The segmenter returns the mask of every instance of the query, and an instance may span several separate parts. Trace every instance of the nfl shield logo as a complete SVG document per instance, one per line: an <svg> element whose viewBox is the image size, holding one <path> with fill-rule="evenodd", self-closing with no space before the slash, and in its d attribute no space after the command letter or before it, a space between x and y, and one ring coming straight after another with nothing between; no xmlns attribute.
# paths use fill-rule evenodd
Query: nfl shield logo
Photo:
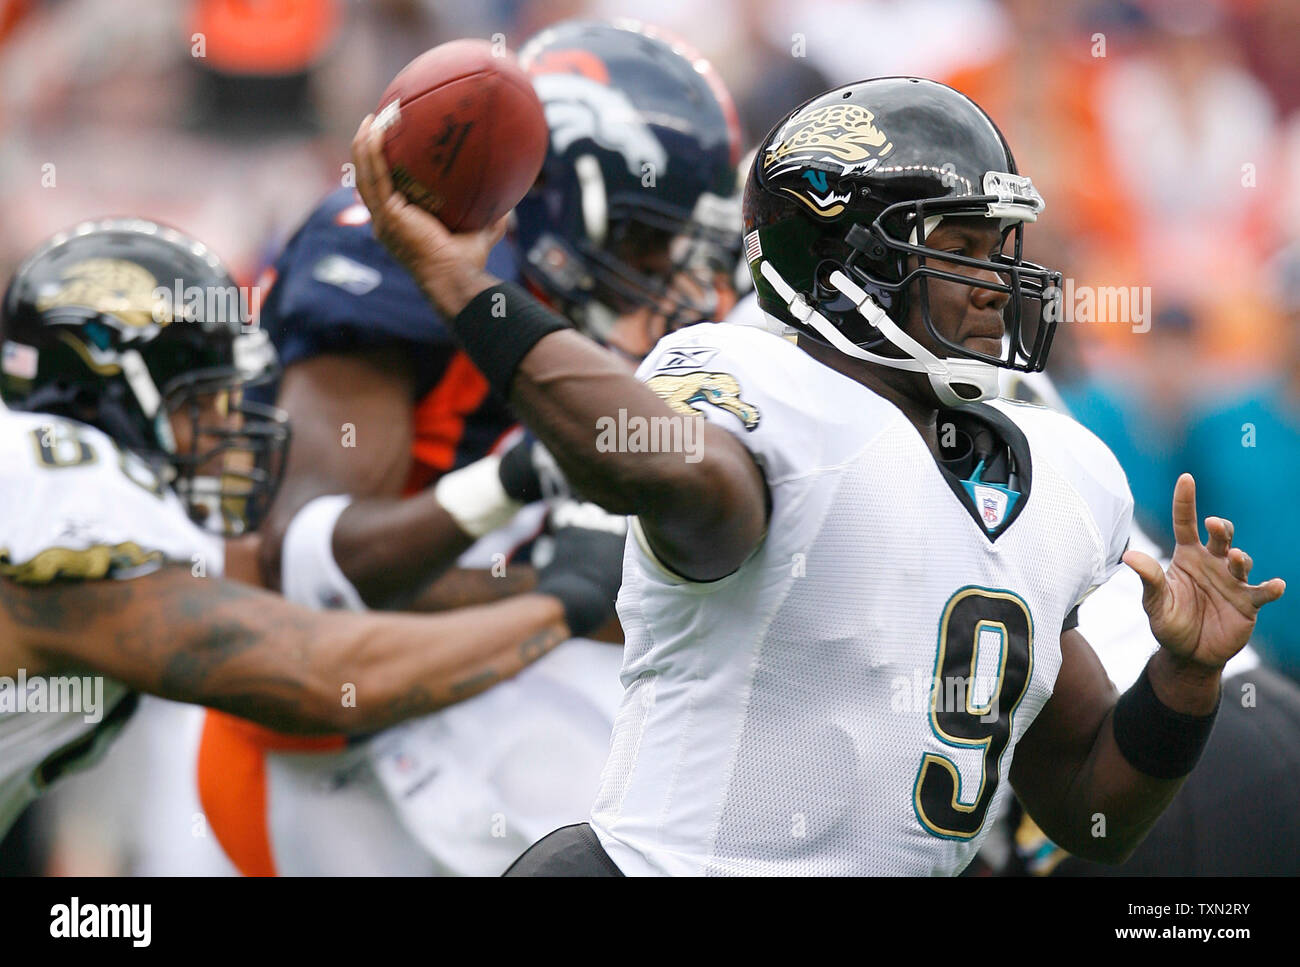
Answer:
<svg viewBox="0 0 1300 967"><path fill-rule="evenodd" d="M982 502L982 514L983 518L988 525L992 526L997 524L1000 516L999 512L998 503L995 498L988 496L984 496Z"/></svg>

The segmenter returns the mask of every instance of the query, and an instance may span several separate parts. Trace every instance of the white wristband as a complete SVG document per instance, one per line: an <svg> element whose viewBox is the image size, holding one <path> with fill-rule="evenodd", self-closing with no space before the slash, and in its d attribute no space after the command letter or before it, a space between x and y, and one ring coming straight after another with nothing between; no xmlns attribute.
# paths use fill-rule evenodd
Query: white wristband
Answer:
<svg viewBox="0 0 1300 967"><path fill-rule="evenodd" d="M499 472L500 456L489 455L459 470L449 472L440 478L434 488L435 498L465 533L474 538L479 538L507 524L522 509L523 504L510 498L500 481Z"/></svg>
<svg viewBox="0 0 1300 967"><path fill-rule="evenodd" d="M359 593L342 572L333 556L332 537L337 520L353 500L347 494L317 497L301 508L291 521L284 537L281 554L281 586L284 597L291 601L315 609L342 609L362 612L367 609Z"/></svg>

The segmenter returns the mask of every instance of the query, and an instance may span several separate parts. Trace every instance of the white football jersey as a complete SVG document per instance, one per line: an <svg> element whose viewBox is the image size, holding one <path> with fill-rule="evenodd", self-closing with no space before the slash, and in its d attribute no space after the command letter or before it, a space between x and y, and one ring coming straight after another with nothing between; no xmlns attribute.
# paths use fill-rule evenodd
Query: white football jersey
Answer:
<svg viewBox="0 0 1300 967"><path fill-rule="evenodd" d="M440 874L498 876L531 844L560 825L576 822L591 803L609 747L610 729L622 692L618 679L623 650L615 644L577 638L568 640L514 676L477 695L429 715L399 724L369 741L371 763L405 828L426 850ZM481 538L458 559L459 567L488 569L542 529L546 506L540 502L527 506L508 525Z"/></svg>
<svg viewBox="0 0 1300 967"><path fill-rule="evenodd" d="M224 544L192 524L180 501L140 458L122 451L108 436L86 425L41 414L14 412L0 406L0 572L9 580L38 585L58 579L113 579L146 573L165 560L203 565L209 575L219 575L224 562ZM29 802L59 776L92 763L130 714L135 699L122 684L97 676L31 676L19 668L13 678L0 677L0 836Z"/></svg>
<svg viewBox="0 0 1300 967"><path fill-rule="evenodd" d="M498 876L532 843L558 826L578 821L590 807L608 751L611 725L622 694L619 676L623 650L615 644L572 638L506 681L461 702L382 731L365 742L335 753L266 752L267 832L276 871L282 875L383 875L391 873ZM543 529L546 507L540 501L523 509L505 526L482 537L459 557L458 566L477 569L497 568ZM335 592L323 596L314 590L330 584L302 575L285 575L286 597L312 608L327 608Z"/></svg>
<svg viewBox="0 0 1300 967"><path fill-rule="evenodd" d="M739 438L764 470L772 504L767 535L740 569L715 583L688 583L659 564L636 526L628 542L619 610L627 640L622 676L625 691L591 823L609 854L626 874L878 874L953 875L967 866L1011 791L1007 780L1014 747L1051 695L1061 662L1059 633L1075 606L1115 570L1128 538L1133 504L1123 472L1105 446L1075 421L1042 407L1007 402L965 407L1010 443L1019 469L1018 498L978 480L965 484L940 466L917 431L898 409L865 387L814 360L791 342L758 328L703 323L663 339L637 374L684 418L696 412ZM646 449L674 438L666 429L626 428L627 448Z"/></svg>

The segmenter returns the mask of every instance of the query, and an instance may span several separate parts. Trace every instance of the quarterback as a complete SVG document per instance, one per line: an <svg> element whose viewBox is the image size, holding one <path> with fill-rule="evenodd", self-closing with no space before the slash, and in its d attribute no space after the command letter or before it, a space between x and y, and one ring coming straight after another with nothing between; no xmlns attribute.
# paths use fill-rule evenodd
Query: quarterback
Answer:
<svg viewBox="0 0 1300 967"><path fill-rule="evenodd" d="M1259 609L1284 593L1281 579L1249 584L1250 557L1234 546L1230 522L1208 517L1209 543L1199 541L1193 481L1184 474L1173 495L1176 548L1167 572L1151 557L1127 549L1132 503L1124 476L1109 450L1069 417L997 399L999 368L1041 370L1051 345L1052 324L1041 308L1061 276L1022 258L1023 229L1045 206L989 116L956 90L919 78L877 78L830 91L796 108L771 131L757 153L745 190L745 251L762 310L800 333L797 344L753 328L703 324L665 338L631 379L560 319L481 268L501 226L457 236L394 192L368 118L353 141L359 186L381 240L403 261L484 374L547 445L576 489L612 511L633 515L618 609L627 636L622 701L591 822L563 828L535 845L511 868L515 874L958 874L1013 791L1044 832L1076 855L1114 863L1131 854L1196 762L1215 719L1223 665L1247 643ZM1133 687L1118 696L1076 624L1079 603L1123 562L1139 573L1157 650ZM623 409L646 420L692 409L705 419L703 460L687 464L679 454L602 452L595 446L598 421ZM894 703L890 683L921 666L934 682L927 701Z"/></svg>

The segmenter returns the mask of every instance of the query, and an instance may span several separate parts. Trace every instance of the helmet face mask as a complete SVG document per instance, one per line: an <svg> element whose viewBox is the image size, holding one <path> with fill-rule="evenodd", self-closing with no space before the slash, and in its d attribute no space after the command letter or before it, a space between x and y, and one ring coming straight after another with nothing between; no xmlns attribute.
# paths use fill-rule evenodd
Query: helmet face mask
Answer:
<svg viewBox="0 0 1300 967"><path fill-rule="evenodd" d="M849 356L883 366L925 374L941 405L960 405L997 395L997 367L1040 372L1050 351L1055 316L1044 309L1060 290L1060 274L1023 258L1023 225L1036 220L1045 205L1029 179L1018 174L1010 151L993 122L970 99L941 84L914 78L877 78L830 91L800 106L770 132L755 158L745 192L745 247L761 308L789 328ZM972 349L953 338L950 294L954 285L996 293L1005 305L999 313L1006 334L1000 354ZM940 227L965 224L1002 242L993 253L950 251L929 244ZM948 310L938 320L933 313L939 301L931 283L943 285Z"/></svg>
<svg viewBox="0 0 1300 967"><path fill-rule="evenodd" d="M1061 273L1023 258L1024 222L1017 221L1001 229L1002 249L987 260L936 249L926 244L941 220L992 217L959 200L923 199L891 205L872 221L869 239L862 239L860 233L850 232L844 243L852 250L844 265L860 284L890 295L889 304L898 307L897 320L905 313L913 298L919 302L920 318L930 337L952 357L965 357L999 367L1037 373L1045 367L1055 327L1048 320L1047 306L1061 287ZM976 351L946 337L931 312L929 279L1006 294L1008 303L1002 312L1006 333L1003 352L996 356ZM879 243L904 266L896 282L873 272L869 252L879 251L872 243ZM962 269L996 273L1001 282L973 278ZM909 228L904 234L887 227L901 222ZM988 196L978 196L968 201L983 204L993 203Z"/></svg>
<svg viewBox="0 0 1300 967"><path fill-rule="evenodd" d="M173 437L171 450L150 455L186 505L192 519L205 528L232 538L255 530L264 519L283 479L290 436L288 421L278 408L248 400L246 391L274 379L274 368L259 372L241 372L224 369L200 370L180 377L164 391L158 419L166 422Z"/></svg>
<svg viewBox="0 0 1300 967"><path fill-rule="evenodd" d="M275 377L276 356L264 332L246 331L243 295L219 261L205 246L173 229L141 219L123 218L84 223L51 239L24 262L8 286L0 319L5 351L0 391L9 407L71 418L97 426L125 450L147 461L178 494L194 521L226 537L255 530L276 492L289 442L287 414L243 401L244 389ZM186 296L183 305L174 303L173 292Z"/></svg>
<svg viewBox="0 0 1300 967"><path fill-rule="evenodd" d="M665 333L715 317L719 307L714 275L729 272L739 254L739 232L724 235L699 224L666 218L646 218L643 213L634 213L613 224L609 242L600 250L582 242L577 246L593 280L587 303L571 308L583 320L590 335L606 340L617 317L648 309L654 317L663 317Z"/></svg>

